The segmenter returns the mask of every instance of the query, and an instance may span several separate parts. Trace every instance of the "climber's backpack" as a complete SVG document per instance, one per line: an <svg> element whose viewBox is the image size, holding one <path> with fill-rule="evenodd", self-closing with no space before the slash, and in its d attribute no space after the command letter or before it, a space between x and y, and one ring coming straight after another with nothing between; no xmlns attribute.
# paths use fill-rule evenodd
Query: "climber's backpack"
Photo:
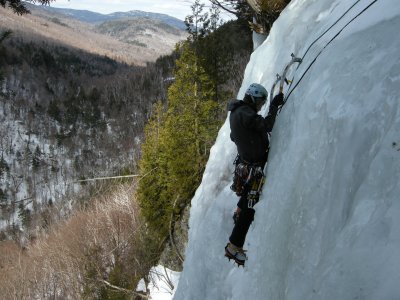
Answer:
<svg viewBox="0 0 400 300"><path fill-rule="evenodd" d="M234 162L235 168L233 180L233 183L230 188L235 192L237 196L244 196L247 192L247 196L249 207L252 207L258 202L260 193L264 182L263 164L250 164L241 160L239 156L237 156Z"/></svg>

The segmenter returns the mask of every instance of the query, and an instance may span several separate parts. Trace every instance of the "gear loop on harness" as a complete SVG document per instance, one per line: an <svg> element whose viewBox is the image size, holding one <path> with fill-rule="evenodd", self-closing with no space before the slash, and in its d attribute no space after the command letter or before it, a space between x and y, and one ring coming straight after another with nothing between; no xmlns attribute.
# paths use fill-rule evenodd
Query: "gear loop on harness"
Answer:
<svg viewBox="0 0 400 300"><path fill-rule="evenodd" d="M231 190L235 192L238 197L247 196L248 207L251 208L259 201L259 197L261 193L262 187L265 181L264 178L264 173L263 169L264 163L261 162L257 163L250 163L242 160L238 154L234 162L235 168L233 182L231 186Z"/></svg>

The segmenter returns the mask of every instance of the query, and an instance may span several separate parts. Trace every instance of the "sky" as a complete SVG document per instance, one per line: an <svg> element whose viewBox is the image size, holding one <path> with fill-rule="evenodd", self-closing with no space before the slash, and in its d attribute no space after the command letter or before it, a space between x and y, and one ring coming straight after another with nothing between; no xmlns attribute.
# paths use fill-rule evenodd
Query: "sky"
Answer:
<svg viewBox="0 0 400 300"><path fill-rule="evenodd" d="M191 6L194 0L68 0L56 0L50 4L54 7L87 10L105 14L120 11L140 10L150 12L162 13L184 20L186 16L191 13ZM205 5L210 5L209 1L204 0Z"/></svg>

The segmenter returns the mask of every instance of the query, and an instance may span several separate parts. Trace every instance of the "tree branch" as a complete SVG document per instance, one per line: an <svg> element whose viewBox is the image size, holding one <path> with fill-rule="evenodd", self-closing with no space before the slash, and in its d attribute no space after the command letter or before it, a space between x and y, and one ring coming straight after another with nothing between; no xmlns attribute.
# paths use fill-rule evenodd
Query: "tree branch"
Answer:
<svg viewBox="0 0 400 300"><path fill-rule="evenodd" d="M235 15L236 16L240 15L235 11L229 9L224 6L222 6L224 5L219 2L221 1L215 0L210 0L210 2L228 12Z"/></svg>
<svg viewBox="0 0 400 300"><path fill-rule="evenodd" d="M115 290L117 290L123 292L127 294L132 294L136 296L141 297L143 299L150 299L149 296L142 294L132 290L130 290L113 285L105 280L100 280L99 278L99 281L103 283L109 287Z"/></svg>
<svg viewBox="0 0 400 300"><path fill-rule="evenodd" d="M175 200L174 202L172 211L170 220L169 229L170 240L176 253L178 257L183 264L184 260L177 247L175 241L173 237L173 224L175 224L175 222L173 222L174 212L175 207L177 202L179 198L179 195L178 195Z"/></svg>
<svg viewBox="0 0 400 300"><path fill-rule="evenodd" d="M19 15L27 14L30 13L29 9L27 9L24 2L20 0L0 0L0 6L4 7L5 9L7 6L10 7L13 11L13 12ZM39 3L42 5L49 5L50 3L51 2L56 0L31 0L30 3Z"/></svg>

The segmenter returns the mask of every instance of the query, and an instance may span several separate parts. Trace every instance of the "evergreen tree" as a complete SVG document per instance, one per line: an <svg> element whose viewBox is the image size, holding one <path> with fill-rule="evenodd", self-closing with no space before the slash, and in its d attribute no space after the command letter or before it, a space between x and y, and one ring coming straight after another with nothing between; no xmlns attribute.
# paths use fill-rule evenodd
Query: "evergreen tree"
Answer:
<svg viewBox="0 0 400 300"><path fill-rule="evenodd" d="M201 59L202 66L208 74L213 85L215 101L219 101L220 103L225 102L224 91L220 87L227 80L227 76L224 67L228 62L228 60L232 58L226 50L226 44L222 43L221 36L217 34L217 30L221 22L219 14L220 14L218 7L212 4L207 22L208 26L207 30L208 34L202 38L198 40L198 54Z"/></svg>
<svg viewBox="0 0 400 300"><path fill-rule="evenodd" d="M40 146L37 146L33 155L32 156L32 166L35 171L39 169L41 163L41 159L42 153L39 147Z"/></svg>
<svg viewBox="0 0 400 300"><path fill-rule="evenodd" d="M4 76L3 72L1 68L3 63L4 63L3 61L7 54L7 53L6 49L2 46L3 41L9 37L12 33L10 30L6 30L6 31L0 33L0 83L4 80Z"/></svg>
<svg viewBox="0 0 400 300"><path fill-rule="evenodd" d="M29 143L27 143L25 148L24 155L24 164L28 166L30 166L32 161L32 151L30 150Z"/></svg>
<svg viewBox="0 0 400 300"><path fill-rule="evenodd" d="M56 101L50 101L47 112L50 116L51 117L55 120L59 122L61 122L61 112L58 106Z"/></svg>
<svg viewBox="0 0 400 300"><path fill-rule="evenodd" d="M176 64L175 81L168 90L168 107L165 113L160 103L155 108L153 117L146 128L146 140L142 147L141 174L144 176L139 183L138 197L144 214L150 227L162 237L166 234L170 218L176 201L175 209L178 210L188 204L200 182L208 156L210 148L214 142L219 124L217 116L218 110L218 105L214 100L214 92L212 83L204 70L199 63L198 57L187 41L180 47L181 55Z"/></svg>
<svg viewBox="0 0 400 300"><path fill-rule="evenodd" d="M195 43L200 39L204 37L208 32L208 28L210 24L210 20L207 12L203 12L205 4L201 3L200 4L200 0L195 0L194 4L191 7L193 13L185 18L186 31L187 29L189 36L188 40Z"/></svg>
<svg viewBox="0 0 400 300"><path fill-rule="evenodd" d="M225 107L226 101L232 97L238 91L230 89L224 84L230 80L237 80L233 76L239 76L236 72L232 73L231 68L236 69L235 65L240 64L240 62L236 62L239 57L247 57L248 53L251 53L252 49L251 31L247 21L241 20L232 21L222 24L220 17L220 10L218 5L213 3L208 12L203 12L204 6L197 1L192 6L192 15L186 18L187 30L189 34L189 40L194 46L201 65L205 70L213 84L214 94L214 100L220 103L221 107ZM223 108L220 118L225 118L226 112Z"/></svg>
<svg viewBox="0 0 400 300"><path fill-rule="evenodd" d="M0 159L0 179L2 179L2 177L3 177L5 173L9 171L9 167L3 156L3 153Z"/></svg>
<svg viewBox="0 0 400 300"><path fill-rule="evenodd" d="M0 188L0 204L3 204L7 202L7 192Z"/></svg>
<svg viewBox="0 0 400 300"><path fill-rule="evenodd" d="M180 182L178 189L174 194L180 194L183 199L186 199L192 195L199 181L208 157L208 152L215 139L217 128L219 124L216 120L218 106L214 99L214 93L213 84L208 75L202 67L199 60L189 43L185 43L182 47L181 57L177 62L177 70L175 74L175 81L168 91L168 108L165 126L166 134L166 156L168 163L168 169L171 173L171 177L177 177L170 182Z"/></svg>
<svg viewBox="0 0 400 300"><path fill-rule="evenodd" d="M241 72L231 72L234 70L240 70L241 58L249 56L252 50L252 44L251 33L247 23L239 20L226 22L217 28L199 42L199 51L200 61L203 67L209 75L214 87L215 98L225 109L225 103L238 92L230 87L225 84L237 80L241 81L242 76ZM211 15L215 19L211 23L218 22L219 17L216 13ZM224 109L221 117L226 118L226 112Z"/></svg>
<svg viewBox="0 0 400 300"><path fill-rule="evenodd" d="M142 157L140 163L140 170L142 177L139 183L138 191L138 195L142 210L144 216L154 228L160 227L167 222L166 211L167 204L160 197L161 191L166 188L166 178L161 175L162 165L161 158L162 150L163 152L161 141L163 134L164 128L163 128L165 116L163 104L159 102L154 105L152 116L145 128L145 140L142 146Z"/></svg>
<svg viewBox="0 0 400 300"><path fill-rule="evenodd" d="M23 226L23 227L28 228L31 221L31 211L24 206L22 202L18 207L19 207L18 214L19 217Z"/></svg>

